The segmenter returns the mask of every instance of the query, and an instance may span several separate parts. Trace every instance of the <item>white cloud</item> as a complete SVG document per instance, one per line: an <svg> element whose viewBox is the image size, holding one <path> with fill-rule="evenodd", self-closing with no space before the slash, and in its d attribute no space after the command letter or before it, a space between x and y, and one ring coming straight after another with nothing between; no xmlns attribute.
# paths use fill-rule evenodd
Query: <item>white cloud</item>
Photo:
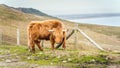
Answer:
<svg viewBox="0 0 120 68"><path fill-rule="evenodd" d="M41 11L45 12L49 14L70 14L75 13L73 14L77 13L75 14L80 13L108 13L106 12L110 13L115 12L120 12L120 8L119 10L120 4L120 0L0 0L0 3L2 3L6 4L10 6L19 7L30 7L38 9Z"/></svg>

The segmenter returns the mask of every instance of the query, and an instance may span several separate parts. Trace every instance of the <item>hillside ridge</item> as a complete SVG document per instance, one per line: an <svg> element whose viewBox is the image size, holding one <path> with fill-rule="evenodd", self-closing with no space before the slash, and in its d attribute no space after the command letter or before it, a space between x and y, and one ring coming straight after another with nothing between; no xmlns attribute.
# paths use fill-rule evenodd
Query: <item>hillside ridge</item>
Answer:
<svg viewBox="0 0 120 68"><path fill-rule="evenodd" d="M36 20L41 21L51 19L56 19L58 18L49 17L45 16L41 16L37 15L37 16L33 14L24 13L20 11L10 8L9 7L9 6L4 5L0 5L0 28L1 28L3 32L3 36L2 38L5 43L10 42L12 44L16 44L16 28L19 28L21 32L20 41L22 45L27 45L27 34L26 30L27 26L30 21L38 21ZM78 26L81 29L89 36L104 48L106 49L110 49L111 48L113 50L120 50L120 44L119 46L120 42L120 27L104 26L99 25L83 24L79 23ZM78 44L80 48L83 47L83 49L88 50L92 50L92 48L88 48L88 46L93 46L92 44L81 35L79 33L78 39L79 43ZM64 23L66 27L74 28L75 26L75 22L72 22L64 20L58 19L60 20ZM71 39L67 41L67 45L69 45L68 48L72 48L74 44L74 35L70 38ZM117 47L114 47L115 46Z"/></svg>

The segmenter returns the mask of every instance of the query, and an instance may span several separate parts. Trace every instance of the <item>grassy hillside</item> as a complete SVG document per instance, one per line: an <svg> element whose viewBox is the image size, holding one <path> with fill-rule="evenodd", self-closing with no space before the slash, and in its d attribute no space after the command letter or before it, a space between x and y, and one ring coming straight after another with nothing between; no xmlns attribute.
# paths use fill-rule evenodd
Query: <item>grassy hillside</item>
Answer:
<svg viewBox="0 0 120 68"><path fill-rule="evenodd" d="M117 51L115 50L120 51L120 49L117 48L120 48L120 27L106 26L100 25L96 25L84 24L80 24L79 27L84 30L85 34L86 33L92 38L105 49L108 50L112 50Z"/></svg>
<svg viewBox="0 0 120 68"><path fill-rule="evenodd" d="M27 14L22 12L9 7L5 5L2 5L1 3L0 8L1 9L0 12L1 17L0 15L1 21L0 19L1 22L5 21L6 22L10 20L13 21L20 21L24 22L32 20L42 20L46 18L43 16L38 17L38 16L30 14Z"/></svg>
<svg viewBox="0 0 120 68"><path fill-rule="evenodd" d="M120 27L109 26L97 25L83 24L79 25L84 28L87 28L96 32L104 34L110 36L117 36L115 37L120 38Z"/></svg>
<svg viewBox="0 0 120 68"><path fill-rule="evenodd" d="M35 20L40 20L38 21L49 19L58 19L56 18L44 16L39 16L31 14L24 13L20 11L16 10L5 5L0 5L0 26L1 30L0 30L3 34L2 38L3 42L3 43L12 44L16 44L16 29L19 28L20 30L20 43L23 45L27 45L27 34L26 29L29 22ZM120 51L120 44L119 46L120 42L120 27L105 26L95 25L83 24L79 24L79 28L80 28L88 35L92 38L105 49L107 50ZM74 47L75 48L76 48L84 50L96 50L96 48L92 45L94 44L92 44L79 33L77 32L78 33L77 36L78 34L77 40L78 38L77 48L75 45L75 34L71 37L70 38L67 42L67 48L70 49ZM59 19L59 20L63 21L67 28L74 28L75 26L74 22L71 22ZM49 42L45 42L47 47L49 46L50 48L50 46ZM89 49L88 47L89 45Z"/></svg>
<svg viewBox="0 0 120 68"><path fill-rule="evenodd" d="M22 36L21 41L22 42L24 42L21 44L25 44L26 41L27 43L26 36L26 30L27 24L31 21L36 20L40 20L51 19L48 17L42 16L38 16L30 14L27 14L17 10L11 8L5 5L0 5L0 25L1 31L3 34L3 39L2 37L3 41L9 41L11 43L16 43L16 37L15 39L16 35L16 30L17 28L20 29L21 33L21 38ZM25 39L22 39L23 38Z"/></svg>
<svg viewBox="0 0 120 68"><path fill-rule="evenodd" d="M44 41L44 48L43 46L44 51L42 52L37 49L39 48L36 48L36 54L31 54L28 50L26 44L27 46L27 34L26 29L29 22L34 20L38 20L40 21L50 19L56 19L58 18L43 16L39 16L31 14L28 14L11 8L5 5L0 5L0 42L2 42L2 44L0 44L0 68L5 68L3 67L12 68L36 68L40 67L45 68L80 68L78 67L85 68L104 68L109 67L107 68L116 67L120 68L120 27L104 26L98 25L82 24L78 24L78 27L83 30L83 31L100 45L106 50L109 52L104 52L99 50L85 38L77 31L76 30L76 34L74 34L68 39L66 44L67 46L66 50L64 50L60 48L53 51L50 48L51 46L49 41ZM66 27L71 29L76 27L74 22L72 22L64 20L58 19L62 21L63 21ZM20 29L20 42L21 46L17 46L16 43L16 32L17 28ZM69 33L70 30L69 29L67 33ZM76 37L77 39L77 44L76 41Z"/></svg>

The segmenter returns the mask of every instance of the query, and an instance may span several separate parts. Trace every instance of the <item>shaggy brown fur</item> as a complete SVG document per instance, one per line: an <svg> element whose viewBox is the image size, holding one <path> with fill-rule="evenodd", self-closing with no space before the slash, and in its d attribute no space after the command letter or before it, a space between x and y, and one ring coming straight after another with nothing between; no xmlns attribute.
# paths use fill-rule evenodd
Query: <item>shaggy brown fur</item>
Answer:
<svg viewBox="0 0 120 68"><path fill-rule="evenodd" d="M54 44L57 43L62 43L63 41L63 48L66 48L65 44L66 40L66 32L62 30L65 29L63 23L57 20L46 20L44 21L32 21L28 26L28 30L27 28L28 34L28 45L30 49L31 52L35 52L35 43L41 51L42 50L43 50L41 46L40 45L40 41L43 40L50 40L52 47L53 50L54 48ZM49 31L50 30L52 31Z"/></svg>

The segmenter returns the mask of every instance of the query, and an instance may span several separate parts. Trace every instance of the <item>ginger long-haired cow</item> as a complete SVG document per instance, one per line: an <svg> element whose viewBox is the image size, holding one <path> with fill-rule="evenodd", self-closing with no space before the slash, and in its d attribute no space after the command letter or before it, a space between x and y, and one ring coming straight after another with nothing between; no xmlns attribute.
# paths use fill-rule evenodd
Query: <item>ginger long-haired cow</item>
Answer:
<svg viewBox="0 0 120 68"><path fill-rule="evenodd" d="M28 34L28 45L30 49L30 51L34 53L35 51L35 43L41 51L42 50L43 50L41 46L40 45L41 40L50 40L52 47L53 50L54 48L54 44L57 43L62 43L63 41L63 46L61 47L66 48L66 44L65 46L66 40L66 28L65 30L64 25L61 21L55 20L46 20L44 21L32 21L28 26L28 30L27 28Z"/></svg>

